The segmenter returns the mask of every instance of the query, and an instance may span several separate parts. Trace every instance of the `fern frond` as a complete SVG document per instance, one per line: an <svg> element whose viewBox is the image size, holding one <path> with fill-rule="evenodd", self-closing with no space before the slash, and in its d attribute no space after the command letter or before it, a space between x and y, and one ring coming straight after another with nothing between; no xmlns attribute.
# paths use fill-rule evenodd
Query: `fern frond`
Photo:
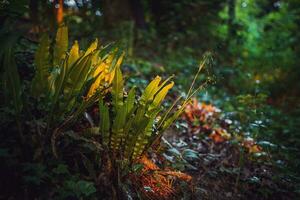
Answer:
<svg viewBox="0 0 300 200"><path fill-rule="evenodd" d="M35 75L33 79L32 86L32 94L36 97L43 93L45 94L48 92L49 88L49 80L48 82L50 67L50 52L49 54L50 42L49 38L47 35L43 35L37 50L35 54L35 58L34 62L35 66Z"/></svg>
<svg viewBox="0 0 300 200"><path fill-rule="evenodd" d="M79 58L80 57L79 52L79 45L77 41L75 41L69 53L68 66L72 66Z"/></svg>
<svg viewBox="0 0 300 200"><path fill-rule="evenodd" d="M107 106L104 103L102 99L100 99L99 102L99 109L100 119L100 123L99 128L100 126L100 132L102 136L102 143L107 146L109 142L110 130L110 123L109 110Z"/></svg>
<svg viewBox="0 0 300 200"><path fill-rule="evenodd" d="M65 53L67 52L68 48L68 28L65 26L63 26L58 29L56 36L55 44L53 58L53 62L54 66L58 66L63 58L65 57Z"/></svg>

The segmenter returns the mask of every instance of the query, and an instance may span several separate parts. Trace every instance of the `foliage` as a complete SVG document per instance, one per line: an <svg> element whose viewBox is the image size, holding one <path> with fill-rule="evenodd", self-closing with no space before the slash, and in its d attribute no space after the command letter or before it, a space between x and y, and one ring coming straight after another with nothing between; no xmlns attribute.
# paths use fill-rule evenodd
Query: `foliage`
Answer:
<svg viewBox="0 0 300 200"><path fill-rule="evenodd" d="M80 51L76 41L68 53L68 29L63 26L58 29L55 42L53 48L48 37L44 34L37 49L34 60L35 74L31 82L19 78L19 74L13 50L19 39L18 35L11 35L3 30L1 39L6 50L1 51L1 71L3 71L1 82L3 98L1 102L1 133L1 140L6 142L1 144L1 150L8 153L9 160L5 161L4 170L10 172L10 168L17 168L17 172L13 176L13 181L22 183L29 191L28 196L34 198L37 194L32 193L35 187L43 190L50 185L60 185L45 193L46 198L50 196L59 196L56 198L68 198L72 196L78 198L86 198L95 193L94 183L85 180L74 170L70 173L63 169L62 173L67 174L64 182L58 182L61 178L48 172L52 170L55 175L62 169L53 169L53 163L58 163L62 161L56 160L51 152L51 142L53 152L56 157L56 142L61 130L77 121L87 109L106 94L109 90L115 74L115 69L120 67L124 54L115 47L100 47L96 39L86 51ZM19 162L23 162L24 166L17 167ZM0 175L5 179L4 183L8 181L6 176ZM7 187L13 187L9 183Z"/></svg>
<svg viewBox="0 0 300 200"><path fill-rule="evenodd" d="M162 116L158 118L159 113L163 110L162 103L166 96L169 90L173 87L174 83L170 81L171 77L162 82L161 81L161 77L158 76L153 79L145 89L140 98L137 98L135 94L135 87L131 88L127 95L124 91L124 81L118 64L116 68L116 73L112 85L111 95L108 96L99 101L99 126L91 127L91 132L97 135L101 134L101 141L103 146L108 148L111 153L118 158L131 162L142 156L151 147L153 142L156 142L161 137L163 133L181 114L189 103L191 98L202 86L195 88L194 87L196 79L206 62L204 59L200 64L200 65L185 99L175 112L171 113L175 106L181 97L176 100Z"/></svg>
<svg viewBox="0 0 300 200"><path fill-rule="evenodd" d="M32 83L32 93L34 97L41 98L45 103L45 105L50 106L50 113L55 116L49 116L50 120L54 119L58 119L73 111L74 116L82 114L87 107L93 104L106 89L112 81L114 76L116 66L121 64L122 58L123 57L117 49L107 50L107 48L99 47L97 38L85 52L79 50L79 46L76 40L68 53L68 31L67 27L62 27L58 29L52 56L49 52L50 46L50 42L47 36L43 36L35 56L36 73Z"/></svg>
<svg viewBox="0 0 300 200"><path fill-rule="evenodd" d="M145 152L145 147L149 145L149 139L154 140L153 136L158 137L162 134L158 132L165 130L170 124L166 118L157 123L155 122L158 114L162 109L161 104L167 93L172 87L174 83L168 83L169 78L161 84L161 77L156 77L147 87L137 103L135 103L135 88L131 88L125 101L123 99L123 82L121 73L117 68L117 73L113 83L112 96L112 107L109 108L102 100L99 105L100 115L100 130L104 146L109 144L109 149L117 154L122 154L119 156L126 159L133 160L141 156L142 153ZM173 115L175 116L182 112L181 108ZM113 112L108 113L108 110L112 110ZM175 117L170 118L170 120L174 120ZM110 126L112 132L109 134ZM157 127L160 123L161 127ZM157 124L155 129L154 124Z"/></svg>
<svg viewBox="0 0 300 200"><path fill-rule="evenodd" d="M275 198L294 199L299 192L299 93L299 77L300 5L298 0L230 0L226 1L214 0L149 1L145 0L123 1L119 0L109 1L59 1L10 0L0 2L0 63L1 78L0 85L0 150L2 198L27 199L66 199L129 198L169 199L174 198L195 199L200 197L204 199L271 199ZM179 177L174 175L172 168L187 172L193 176L192 188L181 182ZM211 52L206 61L205 73L198 73L194 67L198 62L198 58L207 51ZM205 91L198 93L198 89L186 93L196 73L197 81L204 81ZM55 17L60 9L64 22L72 33L68 35L66 26L58 27ZM174 87L170 79L163 81L158 77L151 81L156 74L167 77L174 73ZM171 126L180 113L184 114L183 119ZM193 92L196 97L192 104L187 104ZM149 92L151 83L157 91ZM102 38L101 44L97 40L89 44L95 38ZM127 51L126 58L120 48ZM52 33L59 28L55 38ZM74 38L79 39L70 46ZM110 41L118 41L113 46ZM161 92L161 99L156 101ZM147 103L145 95L150 98ZM123 59L122 72L120 66ZM162 95L164 89L167 96Z"/></svg>
<svg viewBox="0 0 300 200"><path fill-rule="evenodd" d="M1 33L1 49L0 53L1 71L3 72L1 78L1 84L4 98L4 102L3 103L7 106L13 106L13 107L15 114L20 114L22 108L21 93L20 78L18 73L16 64L14 58L14 46L19 36L15 35L10 35L10 32L2 28Z"/></svg>

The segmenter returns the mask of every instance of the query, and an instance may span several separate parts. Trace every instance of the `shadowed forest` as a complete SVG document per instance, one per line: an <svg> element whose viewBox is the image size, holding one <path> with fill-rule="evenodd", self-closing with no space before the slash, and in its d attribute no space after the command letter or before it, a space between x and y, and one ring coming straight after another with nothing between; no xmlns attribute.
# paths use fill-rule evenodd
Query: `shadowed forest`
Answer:
<svg viewBox="0 0 300 200"><path fill-rule="evenodd" d="M23 200L63 199L166 200L230 200L234 199L285 200L300 199L300 9L300 0L0 0L0 199Z"/></svg>

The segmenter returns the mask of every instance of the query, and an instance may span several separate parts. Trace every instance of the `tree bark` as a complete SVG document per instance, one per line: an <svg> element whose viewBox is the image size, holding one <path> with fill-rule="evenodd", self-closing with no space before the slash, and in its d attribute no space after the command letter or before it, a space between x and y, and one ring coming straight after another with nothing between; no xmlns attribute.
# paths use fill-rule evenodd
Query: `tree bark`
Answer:
<svg viewBox="0 0 300 200"><path fill-rule="evenodd" d="M103 0L102 4L103 9L104 25L104 26L108 28L112 28L117 26L119 25L121 21L127 21L132 19L130 10L131 12L129 1L127 0Z"/></svg>
<svg viewBox="0 0 300 200"><path fill-rule="evenodd" d="M141 0L130 0L130 4L132 12L133 17L135 22L136 27L141 29L145 29L146 28L146 24L145 20L144 11L143 4L142 6Z"/></svg>
<svg viewBox="0 0 300 200"><path fill-rule="evenodd" d="M58 25L62 24L63 22L63 0L57 0L55 7L56 13L56 21Z"/></svg>

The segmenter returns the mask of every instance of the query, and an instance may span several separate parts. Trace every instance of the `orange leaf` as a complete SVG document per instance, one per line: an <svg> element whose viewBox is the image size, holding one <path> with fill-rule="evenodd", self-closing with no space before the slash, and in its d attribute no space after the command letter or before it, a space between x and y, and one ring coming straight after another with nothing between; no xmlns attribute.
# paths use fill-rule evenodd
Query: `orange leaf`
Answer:
<svg viewBox="0 0 300 200"><path fill-rule="evenodd" d="M221 143L225 141L225 140L219 133L214 130L210 135L209 137L216 143Z"/></svg>

